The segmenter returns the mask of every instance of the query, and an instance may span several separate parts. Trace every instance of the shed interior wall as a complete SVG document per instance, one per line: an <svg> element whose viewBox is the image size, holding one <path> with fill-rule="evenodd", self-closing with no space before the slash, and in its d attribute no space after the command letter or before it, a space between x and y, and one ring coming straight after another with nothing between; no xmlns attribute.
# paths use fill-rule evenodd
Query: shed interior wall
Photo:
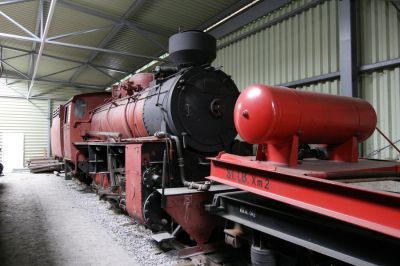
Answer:
<svg viewBox="0 0 400 266"><path fill-rule="evenodd" d="M266 15L239 30L224 37L218 41L219 48L214 66L223 66L223 70L231 76L241 90L253 83L260 83L272 85L277 85L340 71L339 52L340 54L338 0L327 0L294 16L285 15L313 2L312 0L295 0L281 9ZM400 57L400 13L389 0L363 0L358 2L357 15L357 31L358 35L357 46L358 67ZM394 141L400 140L400 122L396 115L400 110L400 71L398 67L393 69L386 69L368 73L360 73L358 77L360 96L370 102L378 113L378 127ZM376 132L363 145L363 156L370 155L371 158L386 159L399 159L399 154L392 148L387 148L373 155L370 153L390 144ZM316 92L340 94L340 77L327 81L297 86L297 88ZM281 22L270 25L272 21L282 18ZM249 35L252 30L261 28L265 28Z"/></svg>
<svg viewBox="0 0 400 266"><path fill-rule="evenodd" d="M223 70L232 76L240 90L253 83L277 85L322 75L336 73L340 70L339 61L340 46L339 37L339 15L338 10L339 0L327 0L294 16L286 15L308 5L316 0L294 0L283 8L259 18L246 26L218 40L218 51L214 66L223 66ZM27 91L27 82L23 81L12 85L6 85L3 78L0 84L0 132L25 132L25 161L37 156L44 156L47 150L48 124L47 116L48 108L47 98L52 98L52 110L75 94L98 91L99 90L58 87L45 83L36 85L32 100L28 101L24 98ZM357 54L359 67L400 57L400 13L389 0L358 0L357 26L358 40ZM400 122L396 116L400 110L400 67L365 73L360 73L358 78L360 95L374 106L378 115L378 127L394 141L400 140ZM375 133L363 146L363 155L369 155L373 158L386 159L398 159L398 155L394 149L389 147L375 154L371 153L388 145L387 141L379 134ZM336 94L340 93L340 78L334 78L328 81L318 82L305 85L298 85L296 88L318 92ZM0 133L0 148L3 140ZM281 18L281 22L271 23ZM3 155L0 151L0 162Z"/></svg>

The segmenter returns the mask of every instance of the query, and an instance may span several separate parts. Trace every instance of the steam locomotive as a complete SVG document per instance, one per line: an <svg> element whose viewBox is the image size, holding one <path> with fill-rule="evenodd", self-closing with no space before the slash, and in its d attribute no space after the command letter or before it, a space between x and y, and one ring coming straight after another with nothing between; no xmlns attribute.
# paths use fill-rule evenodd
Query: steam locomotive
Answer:
<svg viewBox="0 0 400 266"><path fill-rule="evenodd" d="M400 244L400 198L398 194L362 188L351 183L366 181L382 181L400 178L400 165L394 162L358 159L358 144L368 138L375 130L377 118L373 107L364 100L294 90L257 84L250 86L239 95L238 89L228 75L209 65L216 57L216 39L202 32L186 31L172 36L169 41L169 57L174 64L157 67L154 73L137 73L121 84L112 87L112 93L80 94L54 111L51 135L53 154L66 162L66 178L79 177L92 183L98 194L126 211L137 221L160 233L153 236L157 240L171 239L185 232L196 245L179 251L183 257L215 250L215 245L209 241L214 233L227 244L235 248L250 250L250 260L255 265L290 265L337 264L331 257L352 264L392 264L396 259L392 256ZM242 146L234 150L237 131L244 140L257 146L255 157L251 156L252 146Z"/></svg>
<svg viewBox="0 0 400 266"><path fill-rule="evenodd" d="M83 94L75 96L54 112L51 134L53 155L65 160L67 177L75 176L92 183L100 196L110 200L125 210L138 221L157 231L163 230L172 232L178 224L199 244L206 242L217 219L203 209L201 203L206 199L211 200L214 192L232 189L225 186L214 186L210 189L210 182L205 179L210 170L208 157L217 155L219 151L230 150L237 134L233 122L233 110L239 91L229 75L209 65L216 57L216 39L210 35L199 31L186 31L173 35L169 41L169 56L173 64L157 67L154 73L143 73L135 74L126 81L112 87L112 95L105 93ZM200 215L195 225L187 219Z"/></svg>

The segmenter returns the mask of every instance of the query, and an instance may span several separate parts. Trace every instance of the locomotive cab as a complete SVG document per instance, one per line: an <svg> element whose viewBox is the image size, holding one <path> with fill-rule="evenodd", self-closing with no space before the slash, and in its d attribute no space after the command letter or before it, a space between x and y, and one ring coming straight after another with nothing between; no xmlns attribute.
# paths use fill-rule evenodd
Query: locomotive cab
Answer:
<svg viewBox="0 0 400 266"><path fill-rule="evenodd" d="M84 150L80 150L75 146L75 142L79 142L82 141L82 130L88 129L92 110L104 103L106 99L110 98L110 93L103 92L101 93L91 93L76 95L65 104L62 109L63 118L62 120L62 131L64 147L63 150L63 156L66 163L66 170L72 170L77 174L81 172L83 173L87 173L87 155Z"/></svg>

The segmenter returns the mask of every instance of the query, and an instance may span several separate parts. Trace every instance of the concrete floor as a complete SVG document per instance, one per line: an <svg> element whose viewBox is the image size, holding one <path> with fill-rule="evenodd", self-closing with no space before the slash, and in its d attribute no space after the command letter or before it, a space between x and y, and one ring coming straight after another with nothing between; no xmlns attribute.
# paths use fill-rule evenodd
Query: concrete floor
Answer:
<svg viewBox="0 0 400 266"><path fill-rule="evenodd" d="M0 265L95 265L139 265L136 261L103 230L85 211L76 207L69 198L69 194L58 186L54 186L55 182L60 182L61 177L57 177L53 175L35 175L27 173L14 173L0 177Z"/></svg>

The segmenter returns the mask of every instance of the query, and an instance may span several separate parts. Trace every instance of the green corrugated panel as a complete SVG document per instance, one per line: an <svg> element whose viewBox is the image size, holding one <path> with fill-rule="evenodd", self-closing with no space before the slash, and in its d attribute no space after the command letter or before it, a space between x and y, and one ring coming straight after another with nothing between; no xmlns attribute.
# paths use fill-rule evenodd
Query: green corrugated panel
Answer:
<svg viewBox="0 0 400 266"><path fill-rule="evenodd" d="M132 19L140 23L154 27L159 27L176 33L180 27L185 30L192 29L203 24L206 20L215 16L224 11L228 7L235 4L236 0L211 0L193 1L171 0L165 0L161 1L145 1L139 12Z"/></svg>
<svg viewBox="0 0 400 266"><path fill-rule="evenodd" d="M1 5L0 10L26 28L30 31L34 33L35 29L36 20L36 16L38 8L38 1L30 1L26 2L19 3L2 6ZM14 34L20 34L24 36L29 36L28 34L21 30L2 16L0 17L1 32L4 32Z"/></svg>
<svg viewBox="0 0 400 266"><path fill-rule="evenodd" d="M81 5L86 6L90 8L97 9L103 12L110 14L114 16L123 16L129 8L129 6L135 1L127 0L114 0L110 1L98 0L74 0L74 2Z"/></svg>
<svg viewBox="0 0 400 266"><path fill-rule="evenodd" d="M295 1L273 13L263 17L243 28L218 41L218 45L223 48L218 50L217 59L214 63L215 66L223 65L226 72L230 74L240 90L252 83L279 84L320 75L339 71L338 53L339 49L338 36L338 1L327 1L296 16L285 20L271 27L264 29L241 40L227 45L231 41L247 32L302 6L309 1L300 0ZM336 89L329 90L322 86L321 91L336 91Z"/></svg>
<svg viewBox="0 0 400 266"><path fill-rule="evenodd" d="M320 83L310 85L301 87L297 88L299 89L314 92L318 92L322 93L338 95L340 92L340 81L338 80L335 80L331 81Z"/></svg>
<svg viewBox="0 0 400 266"><path fill-rule="evenodd" d="M400 57L400 16L398 11L390 1L386 0L364 0L359 2L359 13L360 21L359 25L360 29L360 58L361 56L360 63L363 65Z"/></svg>
<svg viewBox="0 0 400 266"><path fill-rule="evenodd" d="M374 63L400 57L400 14L389 0L364 0L359 2L360 32L360 61L362 65ZM378 126L391 140L396 141L400 139L400 122L397 116L400 112L400 69L398 68L392 70L388 70L365 74L360 77L360 90L363 98L372 103L378 115ZM365 149L364 154L367 155L373 151L384 147L390 144L377 132L364 144ZM389 147L372 157L374 158L387 159L397 159L399 155L393 148ZM396 146L400 146L399 142Z"/></svg>
<svg viewBox="0 0 400 266"><path fill-rule="evenodd" d="M400 139L400 126L398 116L400 113L400 67L392 70L386 70L382 72L377 72L362 76L361 81L361 85L363 89L363 97L373 105L378 115L378 126L392 141L396 141ZM377 149L382 148L390 144L378 133L376 131L371 138L365 143L365 155L366 155ZM391 147L385 149L372 158L389 159L394 159L398 158L398 153ZM400 143L396 143L398 147L400 147Z"/></svg>

